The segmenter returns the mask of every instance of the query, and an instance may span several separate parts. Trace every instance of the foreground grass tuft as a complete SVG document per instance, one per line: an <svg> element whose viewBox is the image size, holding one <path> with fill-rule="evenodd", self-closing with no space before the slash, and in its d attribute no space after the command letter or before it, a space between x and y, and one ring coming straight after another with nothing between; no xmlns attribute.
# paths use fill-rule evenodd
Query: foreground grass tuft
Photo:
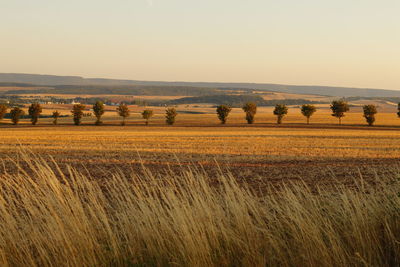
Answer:
<svg viewBox="0 0 400 267"><path fill-rule="evenodd" d="M201 170L183 168L179 174L155 175L145 170L142 175L133 173L128 177L121 172L111 173L107 179L97 180L91 177L85 172L71 168L61 171L55 162L47 163L43 160L30 160L27 155L21 163L15 163L19 169L15 174L3 172L0 176L0 266L91 266L95 265L140 266L144 265L215 266L348 266L395 266L400 264L400 177L382 177L372 185L361 182L357 188L350 188L340 185L332 189L311 189L303 184L292 184L268 189L262 194L254 192L244 184L239 185L234 177L227 172L210 178Z"/></svg>

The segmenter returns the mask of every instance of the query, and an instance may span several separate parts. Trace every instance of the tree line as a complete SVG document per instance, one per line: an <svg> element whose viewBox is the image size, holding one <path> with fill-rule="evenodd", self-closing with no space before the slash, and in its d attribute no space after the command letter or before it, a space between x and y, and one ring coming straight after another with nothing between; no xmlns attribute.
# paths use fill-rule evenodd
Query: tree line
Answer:
<svg viewBox="0 0 400 267"><path fill-rule="evenodd" d="M249 102L257 104L259 106L274 106L278 104L282 104L282 100L265 100L261 95L249 94L231 95L223 94L218 95L211 95L199 96L185 97L162 102L162 101L158 104L175 105L188 104L211 103L215 103L227 105L235 108L243 106L243 103L249 103ZM315 101L304 99L285 99L285 104L290 105L315 104L328 104L324 101Z"/></svg>
<svg viewBox="0 0 400 267"><path fill-rule="evenodd" d="M74 124L77 125L81 125L83 117L88 117L92 115L92 113L85 112L86 108L86 105L80 104L74 104L71 111ZM38 103L34 103L29 106L28 110L28 114L30 118L32 125L36 125L38 121L43 110L41 105ZM103 125L102 117L105 112L105 104L101 101L97 101L92 107L94 116L96 117L95 125ZM22 117L25 115L25 111L21 108L16 106L10 109L10 117L13 124L17 125ZM126 120L130 115L130 111L128 105L124 104L120 104L116 110L119 116L122 118L121 125L126 125ZM172 126L175 122L175 118L178 114L175 108L166 108L166 123ZM154 114L152 110L146 109L141 114L147 126L150 119ZM8 108L5 104L0 104L0 120L2 120L7 112ZM53 122L54 126L58 124L58 120L61 115L61 113L57 110L52 113Z"/></svg>
<svg viewBox="0 0 400 267"><path fill-rule="evenodd" d="M342 119L350 109L349 103L344 100L334 100L330 106L332 113L331 115L337 118L340 125ZM82 104L75 104L71 110L73 121L75 125L81 125L82 119L92 113L85 113L86 106ZM248 124L252 124L254 123L257 110L257 104L253 102L248 102L241 107L245 113L245 118ZM368 125L371 126L375 123L375 115L378 113L375 105L363 105L363 115ZM28 107L28 112L32 125L36 125L42 112L42 106L37 103L33 103ZM94 116L96 117L95 125L103 125L102 117L105 112L105 104L101 101L97 101L92 107ZM216 108L216 112L221 124L225 124L232 109L232 107L225 105L220 105ZM288 113L288 107L284 104L277 104L272 113L277 117L277 124L281 124L284 118ZM306 118L307 124L310 124L310 119L318 109L313 104L305 104L300 107L302 115ZM126 125L126 120L130 115L130 111L128 105L121 103L116 109L117 114L122 118L121 125ZM24 110L19 107L13 107L10 111L11 122L16 126L19 122L21 117L25 115ZM175 119L178 114L175 108L171 107L165 110L165 116L166 124L171 125L175 124ZM146 125L148 125L151 118L154 114L153 110L147 109L141 113ZM6 105L0 104L0 120L2 120L7 112L8 108ZM52 112L53 124L58 124L58 118L62 115L57 111ZM400 104L399 102L397 115L400 117Z"/></svg>
<svg viewBox="0 0 400 267"><path fill-rule="evenodd" d="M332 113L331 115L338 118L340 124L343 117L345 117L345 113L351 109L347 101L341 100L334 100L330 106ZM369 105L363 105L363 115L367 122L369 126L373 126L377 112L377 107L371 104ZM246 119L249 124L253 124L257 110L257 104L249 102L245 104L242 108L246 115ZM277 118L277 124L281 124L284 118L288 113L288 107L284 104L276 104L273 113ZM306 119L308 125L310 123L310 119L317 110L316 106L309 104L305 104L300 107L302 115L307 118ZM221 105L217 107L217 111L218 117L223 125L225 124L232 108L226 105ZM398 105L398 112L397 114L400 118L400 102Z"/></svg>

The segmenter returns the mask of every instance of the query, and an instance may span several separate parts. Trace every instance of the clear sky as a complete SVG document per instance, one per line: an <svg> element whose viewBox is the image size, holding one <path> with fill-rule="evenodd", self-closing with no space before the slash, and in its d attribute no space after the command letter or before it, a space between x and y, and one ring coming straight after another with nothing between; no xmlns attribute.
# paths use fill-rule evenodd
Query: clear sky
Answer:
<svg viewBox="0 0 400 267"><path fill-rule="evenodd" d="M12 72L134 79L143 80L253 82L318 85L330 85L400 89L400 0L394 0L89 0L0 0L0 72Z"/></svg>

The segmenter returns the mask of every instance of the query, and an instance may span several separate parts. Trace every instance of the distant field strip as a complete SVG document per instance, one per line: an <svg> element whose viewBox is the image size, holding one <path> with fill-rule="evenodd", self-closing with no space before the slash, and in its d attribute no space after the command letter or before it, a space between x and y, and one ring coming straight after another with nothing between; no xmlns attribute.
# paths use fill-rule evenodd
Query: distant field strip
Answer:
<svg viewBox="0 0 400 267"><path fill-rule="evenodd" d="M50 154L56 157L63 157L76 156L80 157L113 156L133 156L139 154L150 160L158 158L168 157L172 154L183 155L189 160L207 160L233 161L248 162L270 160L275 161L301 159L323 160L365 158L400 158L400 131L320 129L270 128L214 127L210 128L156 127L110 127L104 128L98 127L70 127L13 128L11 129L1 128L0 151L6 154L11 154L20 144L34 151L45 154Z"/></svg>

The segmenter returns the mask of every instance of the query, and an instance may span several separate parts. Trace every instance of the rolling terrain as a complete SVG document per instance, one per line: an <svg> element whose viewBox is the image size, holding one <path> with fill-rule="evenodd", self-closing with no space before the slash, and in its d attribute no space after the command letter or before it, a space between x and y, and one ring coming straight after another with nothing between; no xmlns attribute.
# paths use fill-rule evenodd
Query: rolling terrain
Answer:
<svg viewBox="0 0 400 267"><path fill-rule="evenodd" d="M113 79L93 79L76 76L62 76L48 75L26 74L0 73L0 83L17 83L34 84L44 86L58 86L62 85L81 86L89 86L94 85L106 87L109 86L138 86L173 87L191 87L210 88L254 90L271 91L295 94L306 94L342 97L358 96L367 97L400 97L400 91L364 88L335 87L331 86L284 85L276 84L237 83L222 83L200 82L172 82L150 81L121 80Z"/></svg>

